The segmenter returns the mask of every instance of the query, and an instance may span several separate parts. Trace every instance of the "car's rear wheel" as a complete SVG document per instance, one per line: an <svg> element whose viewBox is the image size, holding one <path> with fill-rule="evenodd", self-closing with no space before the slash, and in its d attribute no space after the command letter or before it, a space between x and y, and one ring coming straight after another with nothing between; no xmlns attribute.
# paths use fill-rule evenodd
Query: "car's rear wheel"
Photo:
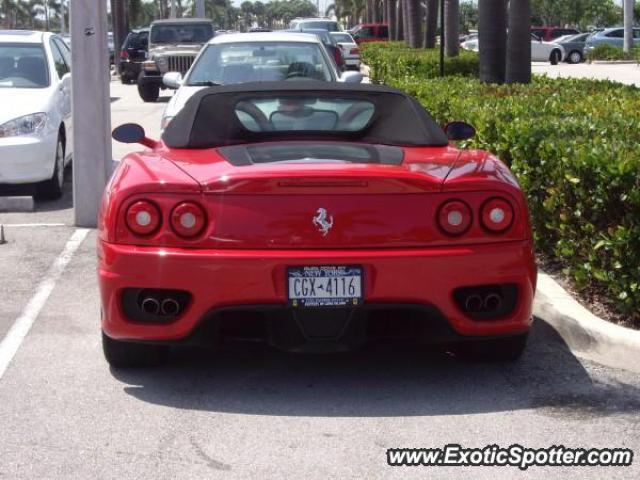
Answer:
<svg viewBox="0 0 640 480"><path fill-rule="evenodd" d="M569 63L573 64L577 64L582 62L583 58L582 53L578 51L572 51L569 55L568 57Z"/></svg>
<svg viewBox="0 0 640 480"><path fill-rule="evenodd" d="M168 352L168 347L161 345L153 345L130 342L119 341L108 337L103 331L102 338L103 353L109 365L115 368L125 368L146 367L159 365L166 359Z"/></svg>
<svg viewBox="0 0 640 480"><path fill-rule="evenodd" d="M144 102L152 103L157 101L159 97L160 90L160 86L150 83L142 83L139 78L138 83L138 91L140 96Z"/></svg>
<svg viewBox="0 0 640 480"><path fill-rule="evenodd" d="M45 181L37 184L35 197L38 199L47 200L54 200L60 198L63 192L64 176L64 162L65 152L63 140L59 136L56 147L54 171L51 179Z"/></svg>
<svg viewBox="0 0 640 480"><path fill-rule="evenodd" d="M464 357L473 360L500 362L515 362L520 358L526 349L528 334L515 335L515 336L488 340L471 341L463 343L458 346L457 351Z"/></svg>
<svg viewBox="0 0 640 480"><path fill-rule="evenodd" d="M556 49L551 52L550 57L550 63L553 65L558 65L561 60L562 55L560 51Z"/></svg>

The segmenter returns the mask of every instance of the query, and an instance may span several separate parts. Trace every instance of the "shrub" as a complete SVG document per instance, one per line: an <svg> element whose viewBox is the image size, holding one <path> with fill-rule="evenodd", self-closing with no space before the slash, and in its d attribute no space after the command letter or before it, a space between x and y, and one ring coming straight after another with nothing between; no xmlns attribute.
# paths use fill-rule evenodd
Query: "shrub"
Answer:
<svg viewBox="0 0 640 480"><path fill-rule="evenodd" d="M386 75L377 80L402 89L415 97L443 124L452 120L464 120L474 124L479 134L467 145L493 151L512 167L528 197L538 250L560 260L579 288L604 291L631 320L640 321L640 90L609 82L574 79L535 78L531 85L489 85L472 78L450 77L443 79L427 79L414 76Z"/></svg>
<svg viewBox="0 0 640 480"><path fill-rule="evenodd" d="M587 58L589 61L598 60L610 61L623 60L633 60L640 61L640 50L637 46L628 54L624 53L622 48L607 44L598 45L587 53Z"/></svg>
<svg viewBox="0 0 640 480"><path fill-rule="evenodd" d="M438 49L410 49L402 42L374 42L361 45L362 55L370 69L370 77L374 83L379 82L386 78L407 78L411 77L432 78L438 77L440 72L440 55ZM450 75L459 75L473 77L477 77L479 70L479 62L477 53L467 51L463 51L459 56L445 59L445 74Z"/></svg>

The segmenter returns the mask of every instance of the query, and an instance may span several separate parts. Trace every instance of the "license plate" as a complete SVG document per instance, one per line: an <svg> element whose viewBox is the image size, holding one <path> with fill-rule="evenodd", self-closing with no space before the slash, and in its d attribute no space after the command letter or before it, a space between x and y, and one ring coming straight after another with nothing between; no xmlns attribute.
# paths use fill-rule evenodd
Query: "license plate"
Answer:
<svg viewBox="0 0 640 480"><path fill-rule="evenodd" d="M311 266L309 267L291 267L287 270L288 294L289 304L294 307L332 307L355 306L362 304L363 299L362 288L362 266Z"/></svg>

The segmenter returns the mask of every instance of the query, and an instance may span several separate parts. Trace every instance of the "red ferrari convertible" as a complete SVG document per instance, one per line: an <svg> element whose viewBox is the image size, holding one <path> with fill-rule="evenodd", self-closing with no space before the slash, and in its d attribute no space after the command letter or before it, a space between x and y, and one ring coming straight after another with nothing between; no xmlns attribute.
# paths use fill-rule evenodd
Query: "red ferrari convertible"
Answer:
<svg viewBox="0 0 640 480"><path fill-rule="evenodd" d="M115 139L148 147L123 159L106 188L101 210L98 249L104 354L111 366L120 367L157 363L172 344L210 343L224 339L262 340L274 346L294 352L331 352L357 348L369 340L401 338L424 342L450 342L477 357L513 361L523 352L531 323L536 274L527 204L509 167L487 152L459 149L449 142L471 138L474 128L459 121L440 128L418 102L402 92L388 87L305 82L219 86L198 92L166 129L160 142L147 138L142 128L130 123L114 130Z"/></svg>

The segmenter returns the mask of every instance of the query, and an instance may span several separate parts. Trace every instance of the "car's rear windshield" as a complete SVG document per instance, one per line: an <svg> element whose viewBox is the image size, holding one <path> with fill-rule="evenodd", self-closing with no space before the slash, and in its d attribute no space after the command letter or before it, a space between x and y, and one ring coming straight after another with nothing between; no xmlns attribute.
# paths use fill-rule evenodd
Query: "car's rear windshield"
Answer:
<svg viewBox="0 0 640 480"><path fill-rule="evenodd" d="M337 42L342 43L355 43L351 36L349 34L343 33L331 33L332 36Z"/></svg>
<svg viewBox="0 0 640 480"><path fill-rule="evenodd" d="M304 42L240 42L208 45L193 67L186 84L191 86L218 84L234 84L258 81L309 80L332 81L331 68L320 47L317 43Z"/></svg>
<svg viewBox="0 0 640 480"><path fill-rule="evenodd" d="M49 77L45 53L41 44L16 44L0 43L0 88L45 88L49 86Z"/></svg>
<svg viewBox="0 0 640 480"><path fill-rule="evenodd" d="M403 158L403 148L380 145L371 145L348 143L326 142L283 142L281 143L266 143L243 146L224 147L220 149L220 153L231 163L235 166L244 166L260 164L281 163L302 164L306 163L323 164L340 163L394 165L401 165Z"/></svg>
<svg viewBox="0 0 640 480"><path fill-rule="evenodd" d="M190 25L179 25L154 25L151 30L150 39L150 43L155 44L204 44L214 36L213 26L208 24Z"/></svg>
<svg viewBox="0 0 640 480"><path fill-rule="evenodd" d="M375 112L375 107L373 103L358 99L348 98L310 97L287 97L243 99L236 104L234 110L237 117L243 127L252 132L302 132L306 131L313 132L325 131L340 132L357 132L363 130L371 121Z"/></svg>
<svg viewBox="0 0 640 480"><path fill-rule="evenodd" d="M329 31L341 31L336 21L313 20L310 21L301 21L295 22L292 28L309 29L321 29Z"/></svg>

